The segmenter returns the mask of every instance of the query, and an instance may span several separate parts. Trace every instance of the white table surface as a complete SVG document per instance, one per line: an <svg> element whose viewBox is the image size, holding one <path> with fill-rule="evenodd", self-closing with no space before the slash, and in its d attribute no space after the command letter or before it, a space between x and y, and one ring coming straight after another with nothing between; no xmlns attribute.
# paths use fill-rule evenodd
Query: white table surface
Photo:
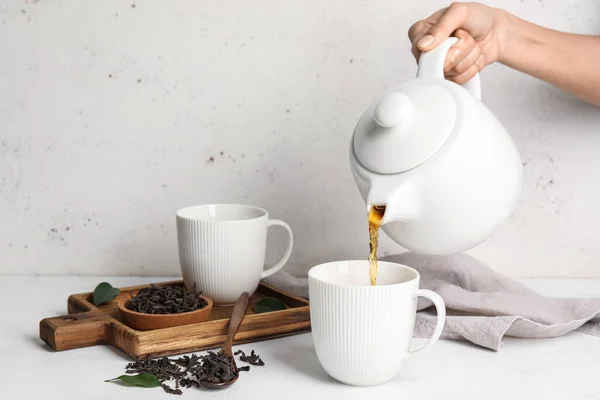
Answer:
<svg viewBox="0 0 600 400"><path fill-rule="evenodd" d="M192 388L184 391L183 398L222 399L317 399L338 397L345 400L362 399L368 397L410 400L447 399L554 399L577 400L600 399L600 338L576 333L559 338L540 340L505 339L503 348L496 353L462 342L442 340L432 349L408 360L397 378L381 386L369 388L349 387L329 378L319 365L309 334L300 335L238 346L247 351L254 349L266 362L265 367L255 367L243 374L234 386L218 392ZM0 307L3 315L0 332L0 381L3 387L0 399L34 398L55 399L176 399L159 388L130 388L103 381L123 373L128 359L120 352L107 345L54 353L38 336L38 322L45 317L66 314L66 302L69 294L93 290L96 284L105 280L118 287L161 281L174 278L92 277L0 277ZM545 296L600 297L600 280L523 280ZM423 341L416 340L415 347Z"/></svg>

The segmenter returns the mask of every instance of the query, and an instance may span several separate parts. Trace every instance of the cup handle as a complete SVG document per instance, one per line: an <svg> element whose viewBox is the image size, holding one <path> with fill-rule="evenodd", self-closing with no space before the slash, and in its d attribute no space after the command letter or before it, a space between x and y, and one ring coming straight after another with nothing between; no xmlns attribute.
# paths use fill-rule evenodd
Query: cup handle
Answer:
<svg viewBox="0 0 600 400"><path fill-rule="evenodd" d="M426 344L422 347L416 350L409 351L412 354L425 349L431 346L437 342L442 333L445 322L446 315L446 311L445 304L442 298L436 293L430 290L424 289L419 289L414 296L417 297L421 296L426 298L432 301L435 306L437 313L437 318L435 327L432 335Z"/></svg>
<svg viewBox="0 0 600 400"><path fill-rule="evenodd" d="M261 273L261 279L264 279L272 275L280 270L285 264L288 260L291 254L293 246L293 233L291 228L286 222L279 220L274 219L267 222L267 228L274 226L280 226L284 228L287 232L289 236L289 241L285 253L281 259L272 267L266 270Z"/></svg>

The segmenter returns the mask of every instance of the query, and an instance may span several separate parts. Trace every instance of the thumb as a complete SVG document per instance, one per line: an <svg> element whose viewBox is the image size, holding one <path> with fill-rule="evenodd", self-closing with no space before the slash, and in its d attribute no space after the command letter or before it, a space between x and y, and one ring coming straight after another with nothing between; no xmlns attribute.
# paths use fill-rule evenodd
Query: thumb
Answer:
<svg viewBox="0 0 600 400"><path fill-rule="evenodd" d="M466 22L468 14L468 10L466 5L459 3L452 3L442 14L427 21L430 28L424 32L424 35L417 44L418 49L422 51L428 51L434 48L449 37L454 31L462 26Z"/></svg>

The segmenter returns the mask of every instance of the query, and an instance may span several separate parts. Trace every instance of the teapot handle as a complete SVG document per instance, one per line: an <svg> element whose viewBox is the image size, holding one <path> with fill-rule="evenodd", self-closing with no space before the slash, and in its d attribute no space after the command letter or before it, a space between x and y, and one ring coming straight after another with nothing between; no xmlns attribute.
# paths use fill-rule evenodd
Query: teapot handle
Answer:
<svg viewBox="0 0 600 400"><path fill-rule="evenodd" d="M419 60L417 74L417 78L429 78L444 79L444 74L443 67L448 50L459 40L455 37L450 37L431 51L422 53ZM469 92L478 99L481 100L481 90L479 74L478 72L472 79L462 85Z"/></svg>

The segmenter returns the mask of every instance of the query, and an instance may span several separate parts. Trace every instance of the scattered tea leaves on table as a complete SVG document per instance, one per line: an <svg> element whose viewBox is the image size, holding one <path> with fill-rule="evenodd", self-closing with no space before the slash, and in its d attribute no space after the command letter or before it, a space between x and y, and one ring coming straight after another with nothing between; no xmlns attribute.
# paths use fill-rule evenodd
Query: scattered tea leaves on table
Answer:
<svg viewBox="0 0 600 400"><path fill-rule="evenodd" d="M157 377L150 373L147 372L143 372L136 375L122 375L116 378L111 379L104 382L109 382L119 380L127 386L136 386L140 387L151 388L161 386L161 383Z"/></svg>
<svg viewBox="0 0 600 400"><path fill-rule="evenodd" d="M188 290L182 286L166 286L158 287L154 284L149 288L143 289L127 303L126 307L130 310L137 312L149 314L176 314L195 311L203 308L208 305L207 301L194 292Z"/></svg>
<svg viewBox="0 0 600 400"><path fill-rule="evenodd" d="M246 355L242 350L238 350L233 354L236 355L241 354L240 359L241 361L257 366L263 366L265 365L263 361L260 357L260 356L256 354L254 350L252 350L250 355Z"/></svg>
<svg viewBox="0 0 600 400"><path fill-rule="evenodd" d="M179 389L178 385L175 389L172 388L168 385L164 383L162 383L161 386L166 393L177 395L181 395L183 392Z"/></svg>
<svg viewBox="0 0 600 400"><path fill-rule="evenodd" d="M151 354L147 359L128 363L125 368L127 374L149 375L155 378L154 385L161 386L166 393L180 395L184 392L180 389L194 386L198 388L203 387L202 382L220 383L228 381L238 376L240 371L249 371L251 366L234 367L233 358L221 352L209 352L205 355L194 355L177 358L160 357L154 359ZM265 365L259 356L252 350L247 362L254 365ZM114 379L129 379L132 375L125 375ZM246 357L243 351L239 351L235 354L242 354Z"/></svg>
<svg viewBox="0 0 600 400"><path fill-rule="evenodd" d="M114 288L108 282L103 282L97 285L93 293L92 300L94 305L98 306L108 302L114 299L120 292L118 288Z"/></svg>
<svg viewBox="0 0 600 400"><path fill-rule="evenodd" d="M275 298L265 297L256 302L253 309L256 313L261 313L277 311L287 309L284 303L278 299Z"/></svg>

